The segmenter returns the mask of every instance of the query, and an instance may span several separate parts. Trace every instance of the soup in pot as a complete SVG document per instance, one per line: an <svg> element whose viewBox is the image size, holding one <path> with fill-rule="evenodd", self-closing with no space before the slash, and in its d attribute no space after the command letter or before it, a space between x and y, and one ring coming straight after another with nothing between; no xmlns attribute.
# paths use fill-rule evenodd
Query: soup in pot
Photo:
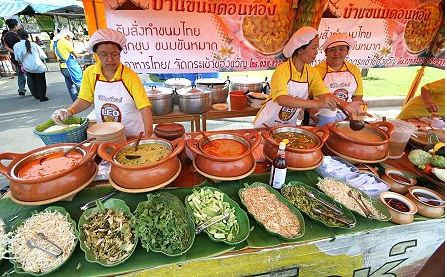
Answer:
<svg viewBox="0 0 447 277"><path fill-rule="evenodd" d="M65 156L64 157L64 152L59 152L50 154L39 158L27 164L19 170L18 175L19 178L28 179L26 180L36 179L55 174L69 169L78 164L83 157L82 153L72 151Z"/></svg>
<svg viewBox="0 0 447 277"><path fill-rule="evenodd" d="M153 164L167 157L170 153L170 149L166 146L162 144L158 143L151 143L147 144L143 144L139 145L136 152L134 146L128 146L118 153L115 158L118 163L125 165L136 166L140 166Z"/></svg>
<svg viewBox="0 0 447 277"><path fill-rule="evenodd" d="M217 139L210 142L209 142L202 147L202 151L207 154L214 156L223 157L233 157L238 156L242 154L247 150L246 146L242 143L238 141L230 139Z"/></svg>
<svg viewBox="0 0 447 277"><path fill-rule="evenodd" d="M296 149L310 149L317 146L317 141L313 138L305 134L294 132L279 132L281 133L277 133L273 134L273 139L277 142L279 143L285 139L289 139L289 142L286 147L288 147Z"/></svg>
<svg viewBox="0 0 447 277"><path fill-rule="evenodd" d="M343 125L339 127L338 127L343 134L348 137L359 141L372 142L381 142L385 140L380 134L373 130L368 128L364 128L363 130L357 131L353 130L348 126L350 125Z"/></svg>

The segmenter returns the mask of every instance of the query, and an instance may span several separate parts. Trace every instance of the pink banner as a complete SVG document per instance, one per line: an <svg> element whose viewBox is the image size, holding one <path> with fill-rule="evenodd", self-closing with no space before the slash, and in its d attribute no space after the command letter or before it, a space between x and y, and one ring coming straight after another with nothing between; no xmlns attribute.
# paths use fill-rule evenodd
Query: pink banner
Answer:
<svg viewBox="0 0 447 277"><path fill-rule="evenodd" d="M438 42L432 50L433 55L427 64L444 69L444 23L440 33L436 34L441 22L441 14L438 8L438 1L394 0L367 0L359 1L349 0L309 1L287 0L204 0L200 1L180 0L105 0L107 26L117 30L125 35L128 41L123 53L122 58L126 65L141 73L189 73L235 71L261 70L274 68L283 61L282 49L292 34L303 25L318 26L319 20L320 45L331 33L346 32L353 36L356 43L349 55L350 60L361 67L385 67L419 65L427 62L425 58L430 51L430 44L435 38ZM324 59L324 54L321 48L316 63Z"/></svg>

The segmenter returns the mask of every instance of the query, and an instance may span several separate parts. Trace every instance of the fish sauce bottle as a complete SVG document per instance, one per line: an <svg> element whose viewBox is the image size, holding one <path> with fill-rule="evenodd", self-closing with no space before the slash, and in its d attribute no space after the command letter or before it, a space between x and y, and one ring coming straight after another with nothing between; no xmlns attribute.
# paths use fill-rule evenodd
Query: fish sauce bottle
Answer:
<svg viewBox="0 0 447 277"><path fill-rule="evenodd" d="M279 148L277 153L277 157L273 160L271 168L270 183L269 183L273 188L277 190L281 190L285 182L287 170L287 162L285 156L285 151L286 145L289 141L286 139L279 143Z"/></svg>

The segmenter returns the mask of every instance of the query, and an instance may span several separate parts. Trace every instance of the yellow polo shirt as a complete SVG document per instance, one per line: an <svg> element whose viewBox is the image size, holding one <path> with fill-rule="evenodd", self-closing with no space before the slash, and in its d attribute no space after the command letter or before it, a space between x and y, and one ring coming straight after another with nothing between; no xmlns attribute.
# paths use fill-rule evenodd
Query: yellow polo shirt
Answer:
<svg viewBox="0 0 447 277"><path fill-rule="evenodd" d="M134 71L127 67L122 64L121 63L111 81L115 81L122 80L124 85L128 90L135 102L137 109L141 110L140 109L151 106L150 102L143 85L140 79ZM96 81L96 76L99 75L99 80L103 81L107 81L106 77L102 74L102 64L98 61L97 63L88 67L84 72L79 94L77 97L92 103L94 100L94 93Z"/></svg>
<svg viewBox="0 0 447 277"><path fill-rule="evenodd" d="M343 65L340 71L348 71L352 73L355 79L357 84L357 88L353 95L354 96L362 96L363 94L363 85L360 68L353 64L345 60ZM336 72L335 70L328 65L326 60L315 66L315 70L316 68L320 74L323 80L326 74L327 73Z"/></svg>
<svg viewBox="0 0 447 277"><path fill-rule="evenodd" d="M425 109L425 105L421 96L413 97L402 109L400 113L397 117L399 119L405 120L413 118L428 117L432 115ZM438 109L437 115L438 114L443 117L445 117L445 79L441 79L425 85L423 87L429 91L432 97L433 102L437 105Z"/></svg>
<svg viewBox="0 0 447 277"><path fill-rule="evenodd" d="M62 38L57 41L57 48L60 54L64 60L67 60L71 52L74 52L73 44L64 38ZM60 63L60 68L67 68L67 67L66 63ZM53 47L54 43L52 40L50 44L50 48L53 52ZM56 53L56 57L59 62L59 57Z"/></svg>
<svg viewBox="0 0 447 277"><path fill-rule="evenodd" d="M329 89L325 85L319 73L316 69L306 63L300 73L294 66L293 62L289 59L278 66L274 72L271 79L270 86L271 88L269 98L275 100L279 96L284 95L288 95L287 86L288 81L291 80L299 82L308 82L309 86L309 95L313 95L316 96L324 94L329 93Z"/></svg>

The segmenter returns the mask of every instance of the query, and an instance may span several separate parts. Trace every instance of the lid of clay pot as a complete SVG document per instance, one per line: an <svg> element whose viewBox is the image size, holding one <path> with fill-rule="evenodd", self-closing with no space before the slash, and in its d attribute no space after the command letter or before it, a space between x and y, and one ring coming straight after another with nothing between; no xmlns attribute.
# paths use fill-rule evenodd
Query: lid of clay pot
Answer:
<svg viewBox="0 0 447 277"><path fill-rule="evenodd" d="M180 88L191 86L191 81L185 78L172 78L167 80L163 83L166 87L175 88L179 89Z"/></svg>
<svg viewBox="0 0 447 277"><path fill-rule="evenodd" d="M161 124L157 124L155 128L155 130L168 133L184 133L185 131L184 126L180 124L176 123L163 123Z"/></svg>

